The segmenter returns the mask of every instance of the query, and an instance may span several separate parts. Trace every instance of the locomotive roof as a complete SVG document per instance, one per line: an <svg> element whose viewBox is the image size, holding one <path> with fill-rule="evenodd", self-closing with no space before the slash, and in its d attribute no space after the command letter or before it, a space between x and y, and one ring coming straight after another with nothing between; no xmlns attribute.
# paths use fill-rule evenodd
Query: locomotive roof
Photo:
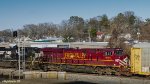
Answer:
<svg viewBox="0 0 150 84"><path fill-rule="evenodd" d="M123 50L120 48L80 48L82 49L74 48L42 48L41 50L45 51L58 50Z"/></svg>

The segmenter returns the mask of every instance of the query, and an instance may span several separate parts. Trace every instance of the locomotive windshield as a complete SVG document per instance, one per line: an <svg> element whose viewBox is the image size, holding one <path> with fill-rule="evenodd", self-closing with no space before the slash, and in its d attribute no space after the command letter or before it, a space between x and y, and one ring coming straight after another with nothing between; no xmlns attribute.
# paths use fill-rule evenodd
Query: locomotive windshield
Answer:
<svg viewBox="0 0 150 84"><path fill-rule="evenodd" d="M120 56L122 56L123 52L123 50L116 50L115 53L115 55Z"/></svg>

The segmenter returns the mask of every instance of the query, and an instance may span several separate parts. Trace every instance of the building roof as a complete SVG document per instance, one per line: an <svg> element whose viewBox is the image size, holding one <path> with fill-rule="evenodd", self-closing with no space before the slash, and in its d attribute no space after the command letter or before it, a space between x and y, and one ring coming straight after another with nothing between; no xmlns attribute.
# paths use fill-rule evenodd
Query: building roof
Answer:
<svg viewBox="0 0 150 84"><path fill-rule="evenodd" d="M104 34L105 33L99 31L95 34L100 35Z"/></svg>
<svg viewBox="0 0 150 84"><path fill-rule="evenodd" d="M146 42L140 42L138 43L133 45L133 47L142 48L150 48L150 43Z"/></svg>

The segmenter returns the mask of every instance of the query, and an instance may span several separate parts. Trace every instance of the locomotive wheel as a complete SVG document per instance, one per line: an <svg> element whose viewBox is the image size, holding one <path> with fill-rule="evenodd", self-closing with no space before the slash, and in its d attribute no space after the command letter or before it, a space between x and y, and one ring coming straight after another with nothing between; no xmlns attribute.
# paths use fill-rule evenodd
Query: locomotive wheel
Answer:
<svg viewBox="0 0 150 84"><path fill-rule="evenodd" d="M95 69L95 73L99 74L97 75L102 75L103 74L103 70L99 67L96 67Z"/></svg>
<svg viewBox="0 0 150 84"><path fill-rule="evenodd" d="M90 66L87 66L86 69L86 73L94 73L95 72L94 67Z"/></svg>
<svg viewBox="0 0 150 84"><path fill-rule="evenodd" d="M120 76L121 75L120 72L115 72L113 73L117 76Z"/></svg>
<svg viewBox="0 0 150 84"><path fill-rule="evenodd" d="M110 68L106 68L105 73L107 75L111 75L112 74L112 70Z"/></svg>
<svg viewBox="0 0 150 84"><path fill-rule="evenodd" d="M46 72L48 71L48 66L46 65L43 66L43 71Z"/></svg>
<svg viewBox="0 0 150 84"><path fill-rule="evenodd" d="M59 67L58 71L63 71L63 67L62 69L63 65L59 65Z"/></svg>
<svg viewBox="0 0 150 84"><path fill-rule="evenodd" d="M100 70L96 73L99 75L103 75L103 70Z"/></svg>

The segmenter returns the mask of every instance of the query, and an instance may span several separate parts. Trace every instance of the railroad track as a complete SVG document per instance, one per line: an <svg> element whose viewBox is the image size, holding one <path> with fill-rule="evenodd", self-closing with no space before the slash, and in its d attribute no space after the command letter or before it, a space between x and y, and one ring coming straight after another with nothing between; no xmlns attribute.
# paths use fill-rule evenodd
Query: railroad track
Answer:
<svg viewBox="0 0 150 84"><path fill-rule="evenodd" d="M67 72L67 74L73 74L82 75L95 76L105 76L103 77L107 76L105 77L111 77L124 78L136 79L145 80L150 80L150 77L143 76L137 75L127 76L119 75L121 76L111 75L101 75L94 73L83 73L79 72L81 73L75 72L69 72L71 71ZM4 67L0 67L0 68L7 69L15 69L17 68L12 68ZM28 71L31 69L26 69ZM33 70L31 71L35 71L37 70Z"/></svg>
<svg viewBox="0 0 150 84"><path fill-rule="evenodd" d="M150 80L150 77L149 77L138 75L126 76L122 75L118 76L114 75L101 75L94 73L82 73L72 72L68 72L66 73L75 74L87 75L92 76L100 76L113 77L124 78L137 79Z"/></svg>
<svg viewBox="0 0 150 84"><path fill-rule="evenodd" d="M124 75L116 76L116 75L106 75L104 74L104 75L101 75L96 73L86 73L85 72L83 73L83 72L73 72L73 71L67 71L67 73L74 73L74 74L93 75L93 76L98 76L99 75L99 76L119 77L119 78L134 78L134 79L147 79L150 80L150 76L149 77L144 75L132 75L132 76L124 76ZM6 68L7 69L7 68L18 69L15 66L12 66L12 62L14 62L15 64L17 64L18 62L17 60L3 60L3 61L0 61L0 68ZM26 69L31 70L28 66ZM26 63L30 63L30 61L27 61ZM16 65L17 66L17 65ZM34 69L33 70L34 70ZM37 70L37 69L36 69Z"/></svg>

